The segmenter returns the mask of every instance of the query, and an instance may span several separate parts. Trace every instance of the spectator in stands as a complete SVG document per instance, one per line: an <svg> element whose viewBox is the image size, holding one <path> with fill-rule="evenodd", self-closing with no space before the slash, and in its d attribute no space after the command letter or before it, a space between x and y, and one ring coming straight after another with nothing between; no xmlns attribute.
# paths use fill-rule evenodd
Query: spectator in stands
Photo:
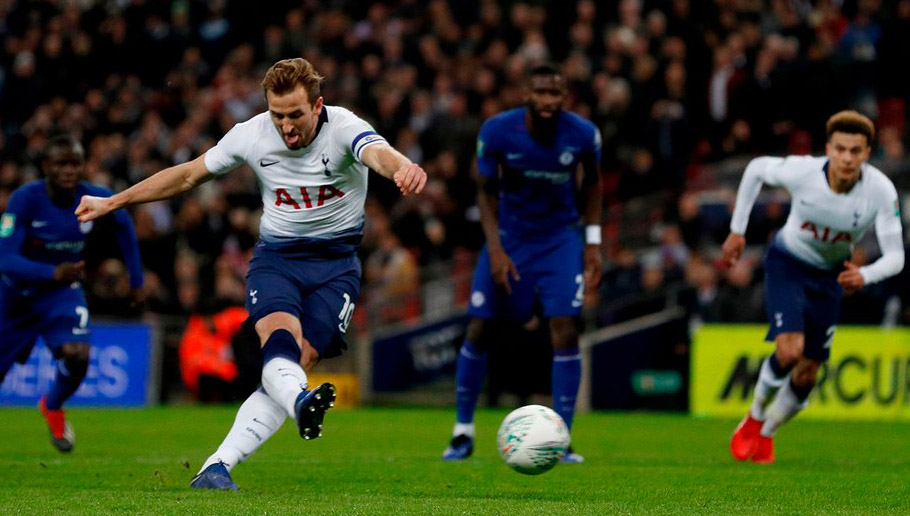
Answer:
<svg viewBox="0 0 910 516"><path fill-rule="evenodd" d="M381 308L378 313L381 322L393 322L411 319L419 314L419 302L417 296L419 286L417 264L412 254L402 246L397 236L387 225L378 231L378 247L368 258L364 265L364 277L367 282L374 285L371 294L370 302Z"/></svg>
<svg viewBox="0 0 910 516"><path fill-rule="evenodd" d="M764 300L760 284L754 283L754 274L755 264L753 260L742 259L725 271L721 282L709 310L714 316L716 321L731 322L761 322L765 320Z"/></svg>
<svg viewBox="0 0 910 516"><path fill-rule="evenodd" d="M576 0L555 13L535 4L482 0L475 10L456 2L394 2L353 9L317 2L279 3L264 14L248 3L66 2L13 2L2 7L0 62L0 210L12 189L36 177L30 164L49 134L66 130L86 142L88 179L120 190L156 171L204 152L235 122L262 105L252 86L263 65L279 58L305 55L334 78L324 86L326 99L352 109L397 139L410 156L457 172L442 179L445 201L420 206L420 219L398 219L413 212L399 208L377 180L370 184L393 228L419 228L420 240L398 235L407 246L419 247L421 264L440 247L426 242L440 235L438 220L446 231L443 257L453 248L476 253L476 218L470 174L476 122L519 103L523 69L545 55L557 60L570 79L570 107L593 119L604 137L605 200L659 204L667 187L696 195L736 182L723 163L743 159L738 153L775 154L820 150L819 118L850 102L880 116L882 155L873 158L900 188L910 186L906 119L910 90L903 68L909 57L910 0L887 2L769 2L770 9L758 13L753 2L599 2ZM245 250L250 233L233 225L245 216L227 213L205 193L196 200L155 206L144 238L141 208L135 211L144 257L165 294L151 300L154 311L182 312L173 266L176 254L192 248L198 258L202 293L214 287L212 269L221 254ZM209 186L234 204L256 209L256 184L247 170ZM711 234L711 224L699 224L697 218L677 221L690 251L715 251L724 235ZM632 244L648 233L650 220L622 228ZM876 67L875 83L858 80L856 70ZM620 215L630 205L616 204Z"/></svg>

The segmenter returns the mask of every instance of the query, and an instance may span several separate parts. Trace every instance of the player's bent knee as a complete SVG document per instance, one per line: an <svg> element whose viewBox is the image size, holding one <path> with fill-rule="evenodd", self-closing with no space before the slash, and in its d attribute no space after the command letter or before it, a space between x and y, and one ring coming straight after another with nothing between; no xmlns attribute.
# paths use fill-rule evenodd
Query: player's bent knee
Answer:
<svg viewBox="0 0 910 516"><path fill-rule="evenodd" d="M86 343L65 343L60 349L60 357L65 360L84 361L88 361L90 353L90 345Z"/></svg>
<svg viewBox="0 0 910 516"><path fill-rule="evenodd" d="M486 319L475 317L470 320L467 326L465 338L476 349L481 350L487 350L487 345L485 337L484 339L484 334L487 330Z"/></svg>
<svg viewBox="0 0 910 516"><path fill-rule="evenodd" d="M789 366L794 364L800 360L803 356L804 346L804 336L800 333L784 333L779 335L776 341L776 354L779 362L784 366Z"/></svg>
<svg viewBox="0 0 910 516"><path fill-rule="evenodd" d="M302 340L300 365L306 372L318 363L320 357L318 352L305 338Z"/></svg>
<svg viewBox="0 0 910 516"><path fill-rule="evenodd" d="M570 348L577 347L578 343L578 332L575 321L569 317L555 317L550 320L551 337L554 348Z"/></svg>
<svg viewBox="0 0 910 516"><path fill-rule="evenodd" d="M89 363L89 357L90 345L81 343L71 343L63 346L62 351L62 357L63 363L69 373L73 376L78 377L82 377L86 376Z"/></svg>
<svg viewBox="0 0 910 516"><path fill-rule="evenodd" d="M256 322L255 329L260 340L260 345L264 346L274 332L278 330L286 330L291 333L298 345L302 345L303 338L299 318L292 314L285 312L274 312L263 317Z"/></svg>
<svg viewBox="0 0 910 516"><path fill-rule="evenodd" d="M802 360L792 372L794 385L801 387L807 387L816 385L817 381L818 370L820 367L820 363L809 360Z"/></svg>

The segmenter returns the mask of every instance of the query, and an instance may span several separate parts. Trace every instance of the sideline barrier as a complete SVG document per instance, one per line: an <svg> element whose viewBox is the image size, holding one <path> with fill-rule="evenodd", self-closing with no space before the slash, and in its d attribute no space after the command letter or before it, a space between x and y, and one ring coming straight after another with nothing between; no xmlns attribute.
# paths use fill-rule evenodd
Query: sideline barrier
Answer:
<svg viewBox="0 0 910 516"><path fill-rule="evenodd" d="M160 380L157 368L159 362L153 339L152 327L145 323L93 323L91 341L92 346L87 377L72 398L67 401L67 406L90 405L138 406L153 403L157 400ZM40 397L47 391L56 374L56 361L46 346L39 339L25 364L15 364L8 373L0 389L0 405L13 405L36 406Z"/></svg>
<svg viewBox="0 0 910 516"><path fill-rule="evenodd" d="M399 392L408 390L444 377L454 376L458 345L464 337L469 317L464 314L454 316L415 325L394 328L388 333L373 339L369 358L371 375L370 381L373 392Z"/></svg>
<svg viewBox="0 0 910 516"><path fill-rule="evenodd" d="M809 406L800 417L824 419L871 419L910 420L910 328L885 329L877 327L838 327L834 335L831 358L819 371L818 386L810 396ZM763 325L719 325L707 324L694 332L691 365L690 407L693 415L741 417L748 409L761 361L774 350L773 344L764 342L767 327Z"/></svg>
<svg viewBox="0 0 910 516"><path fill-rule="evenodd" d="M595 409L628 410L647 408L653 410L685 410L687 382L685 375L688 364L686 354L676 353L676 348L688 344L688 319L682 307L675 306L656 312L583 334L579 340L582 359L582 377L577 400L577 410L583 412Z"/></svg>

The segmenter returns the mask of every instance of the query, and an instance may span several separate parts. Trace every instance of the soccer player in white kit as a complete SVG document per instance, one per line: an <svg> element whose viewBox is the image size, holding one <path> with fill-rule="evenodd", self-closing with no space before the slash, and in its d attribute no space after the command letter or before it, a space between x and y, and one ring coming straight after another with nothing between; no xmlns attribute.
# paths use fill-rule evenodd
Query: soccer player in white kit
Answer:
<svg viewBox="0 0 910 516"><path fill-rule="evenodd" d="M723 259L730 265L740 258L745 245L745 234L750 212L763 184L785 188L791 194L791 211L784 226L770 245L765 258L765 284L766 306L770 325L766 340L775 342L775 352L762 363L750 411L732 434L730 449L735 459L766 463L774 462L773 437L778 427L805 408L820 365L828 359L843 292L849 293L899 273L904 265L903 239L897 192L891 181L880 171L867 163L874 134L874 125L870 119L854 111L841 111L827 120L826 156L759 157L749 163L740 184L731 224L731 232L723 245ZM873 263L861 268L850 262L853 246L874 225L882 256Z"/></svg>
<svg viewBox="0 0 910 516"><path fill-rule="evenodd" d="M393 148L366 122L344 108L324 105L320 92L322 78L308 61L299 58L279 61L268 70L262 83L269 110L234 126L213 148L194 160L161 171L126 190L108 198L84 196L76 211L80 221L88 221L125 206L173 197L246 163L259 177L264 208L260 233L248 274L246 306L261 342L263 358L262 386L241 405L232 428L215 453L208 458L190 484L195 488L238 489L228 472L276 432L287 417L294 418L303 439L320 437L324 413L334 404L335 388L330 382L308 389L306 373L319 359L339 355L346 346L343 340L359 294L361 267L355 252L362 236L368 167L395 181L403 195L421 192L426 182L426 172Z"/></svg>

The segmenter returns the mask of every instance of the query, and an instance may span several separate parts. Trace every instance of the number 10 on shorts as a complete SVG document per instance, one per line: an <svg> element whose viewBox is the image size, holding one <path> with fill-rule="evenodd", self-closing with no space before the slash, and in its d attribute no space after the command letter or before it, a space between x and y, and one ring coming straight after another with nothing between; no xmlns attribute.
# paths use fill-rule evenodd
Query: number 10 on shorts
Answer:
<svg viewBox="0 0 910 516"><path fill-rule="evenodd" d="M355 307L355 303L351 302L351 296L347 293L343 293L344 300L344 304L338 315L340 322L338 326L339 330L343 333L345 333L352 319Z"/></svg>

